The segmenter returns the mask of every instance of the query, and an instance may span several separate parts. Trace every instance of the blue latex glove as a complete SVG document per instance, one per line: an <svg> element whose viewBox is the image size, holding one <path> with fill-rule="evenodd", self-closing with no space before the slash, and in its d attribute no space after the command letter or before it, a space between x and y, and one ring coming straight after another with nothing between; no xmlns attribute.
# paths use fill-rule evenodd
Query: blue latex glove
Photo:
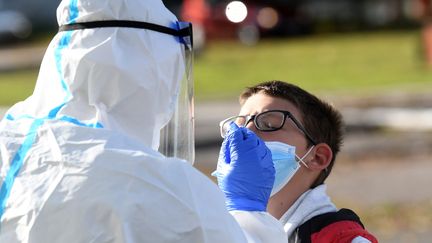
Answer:
<svg viewBox="0 0 432 243"><path fill-rule="evenodd" d="M270 150L266 147L264 142L254 133L250 130L244 127L239 127L234 123L230 123L230 130L224 140L220 152L218 162L217 169L213 175L217 177L219 187L225 193L227 210L260 211L266 211L267 205L275 178L275 171Z"/></svg>

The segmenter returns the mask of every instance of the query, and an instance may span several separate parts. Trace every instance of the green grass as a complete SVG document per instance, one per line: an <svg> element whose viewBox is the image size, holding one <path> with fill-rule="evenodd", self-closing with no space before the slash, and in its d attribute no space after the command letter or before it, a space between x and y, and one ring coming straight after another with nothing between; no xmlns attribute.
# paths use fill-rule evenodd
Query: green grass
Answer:
<svg viewBox="0 0 432 243"><path fill-rule="evenodd" d="M428 70L421 63L418 32L351 34L296 39L267 40L254 47L243 46L235 43L217 43L210 45L205 54L196 60L195 67L196 94L199 99L237 95L245 86L249 86L265 80L278 79L295 83L308 90L320 93L336 93L350 95L360 95L364 93L371 93L397 89L418 91L428 87L432 91L432 70Z"/></svg>
<svg viewBox="0 0 432 243"><path fill-rule="evenodd" d="M265 40L254 46L244 46L234 42L218 42L210 43L203 54L195 59L194 69L195 93L198 100L219 99L236 97L243 88L266 80L277 79L292 82L312 92L352 96L360 96L366 94L376 94L398 90L409 92L432 91L432 70L425 67L421 62L419 33L415 31L408 32L395 32L352 34L344 34L302 38L270 40ZM0 105L9 105L28 96L32 91L37 74L37 70L8 73L0 73Z"/></svg>
<svg viewBox="0 0 432 243"><path fill-rule="evenodd" d="M11 105L26 98L31 95L34 87L38 71L36 70L23 70L25 71L10 72L4 73L0 73L0 105L3 106Z"/></svg>

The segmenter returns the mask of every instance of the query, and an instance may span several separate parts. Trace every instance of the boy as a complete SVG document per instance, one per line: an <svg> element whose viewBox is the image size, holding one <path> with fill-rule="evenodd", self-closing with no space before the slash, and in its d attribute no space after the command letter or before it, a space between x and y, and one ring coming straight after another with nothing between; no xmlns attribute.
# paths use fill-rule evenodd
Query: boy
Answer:
<svg viewBox="0 0 432 243"><path fill-rule="evenodd" d="M367 242L378 242L375 237L365 230L359 218L355 213L348 209L337 210L326 193L326 186L324 182L330 173L342 143L342 116L333 107L297 86L280 81L268 81L246 89L240 96L240 102L241 106L240 115L228 118L221 122L221 134L224 138L240 129L250 129L263 140L271 152L276 174L267 209L269 213L281 221L289 238L289 242L350 242L354 243ZM228 153L237 155L241 153L232 148L227 152L227 146L222 145L221 155ZM225 156L219 156L218 169L223 162L228 163Z"/></svg>

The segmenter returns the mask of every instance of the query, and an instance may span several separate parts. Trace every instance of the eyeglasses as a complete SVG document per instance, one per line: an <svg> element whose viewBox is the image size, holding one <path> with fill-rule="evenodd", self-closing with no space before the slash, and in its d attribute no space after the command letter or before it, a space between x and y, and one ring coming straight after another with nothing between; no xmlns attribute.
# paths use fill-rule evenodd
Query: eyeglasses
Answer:
<svg viewBox="0 0 432 243"><path fill-rule="evenodd" d="M312 138L301 124L290 112L282 110L270 110L258 114L252 115L236 116L230 117L220 122L220 132L222 137L224 138L228 132L231 122L235 122L239 126L243 127L248 125L252 120L257 130L265 132L269 132L276 131L280 129L284 126L287 116L314 146L317 144L313 138Z"/></svg>

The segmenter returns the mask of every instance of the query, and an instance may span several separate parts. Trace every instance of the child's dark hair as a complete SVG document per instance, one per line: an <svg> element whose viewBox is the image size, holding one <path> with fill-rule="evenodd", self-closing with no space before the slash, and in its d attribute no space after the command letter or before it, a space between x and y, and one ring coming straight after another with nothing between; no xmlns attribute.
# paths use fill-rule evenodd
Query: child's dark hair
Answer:
<svg viewBox="0 0 432 243"><path fill-rule="evenodd" d="M330 146L333 154L332 160L326 170L323 171L312 186L315 187L323 183L330 173L333 167L336 156L339 151L342 144L343 136L343 123L341 114L329 104L306 91L295 85L280 81L267 81L246 89L239 97L240 104L243 105L248 98L257 93L263 93L269 96L285 99L293 104L300 112L303 125L305 129L317 143L325 143Z"/></svg>

